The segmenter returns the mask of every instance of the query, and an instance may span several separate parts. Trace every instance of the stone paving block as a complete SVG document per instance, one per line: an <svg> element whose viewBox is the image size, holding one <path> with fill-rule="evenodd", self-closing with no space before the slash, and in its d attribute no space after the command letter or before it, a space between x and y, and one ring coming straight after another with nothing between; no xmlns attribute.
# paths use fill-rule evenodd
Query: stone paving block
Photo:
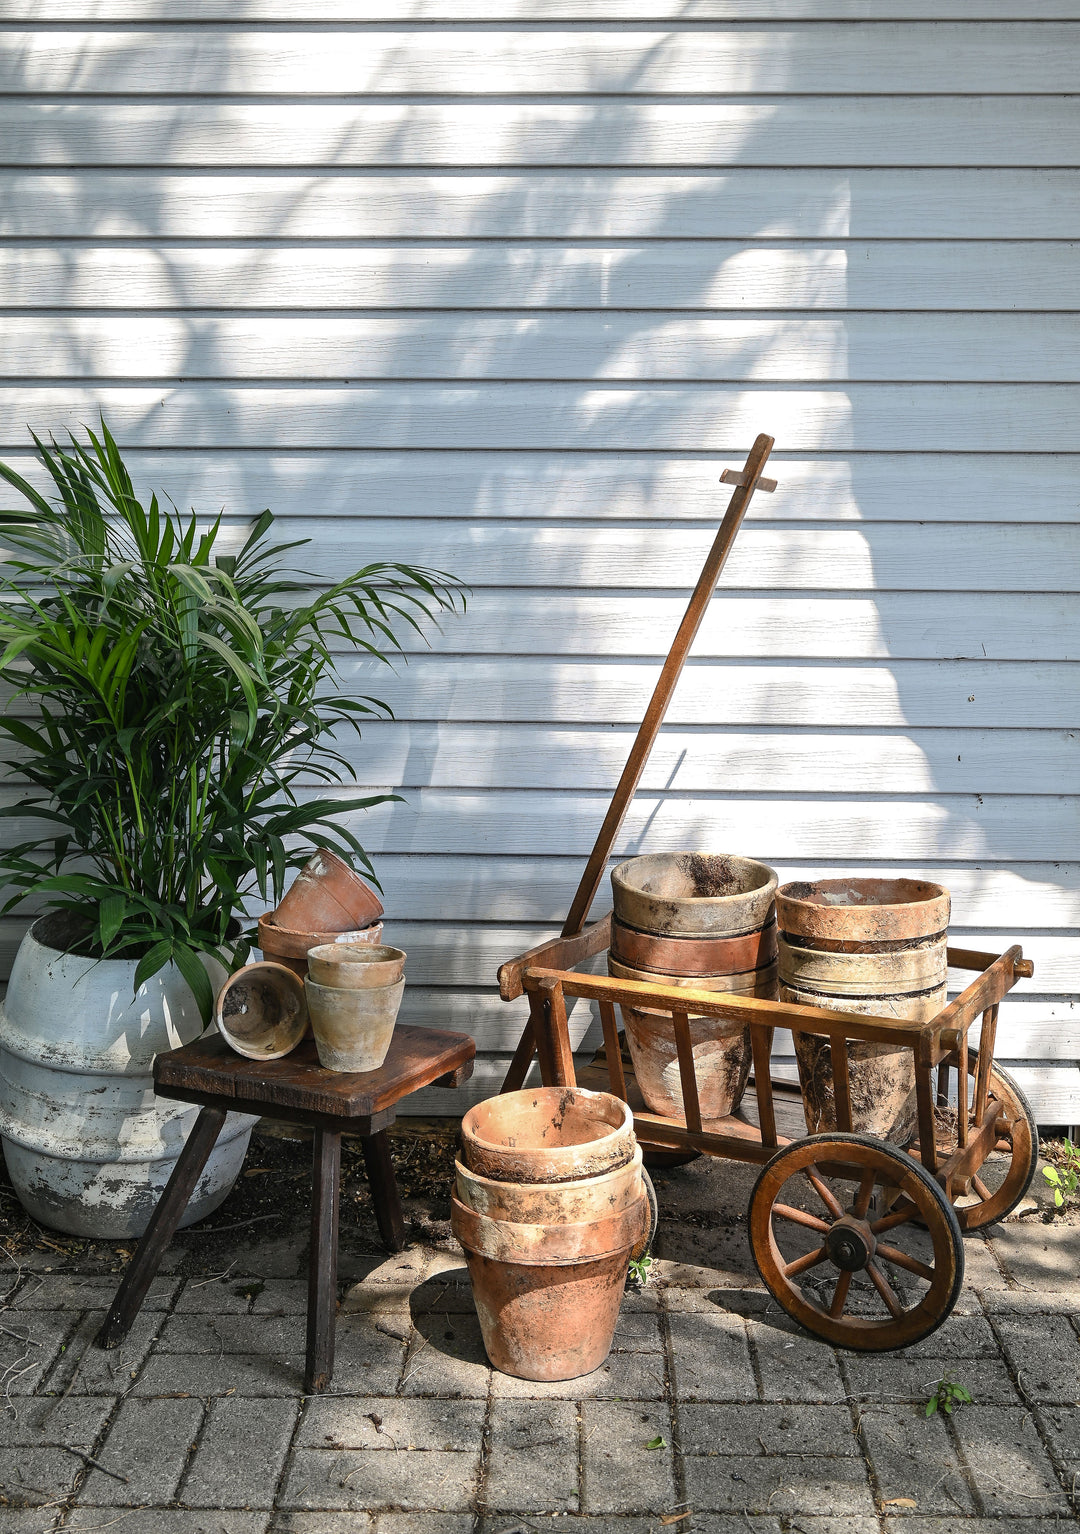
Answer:
<svg viewBox="0 0 1080 1534"><path fill-rule="evenodd" d="M202 1279L189 1280L184 1286L174 1307L177 1314L247 1314L251 1307L250 1297L239 1292L247 1281L243 1278L232 1275L226 1278Z"/></svg>
<svg viewBox="0 0 1080 1534"><path fill-rule="evenodd" d="M1023 1289L1044 1296L1054 1295L1068 1299L1075 1311L1080 1311L1080 1225L1050 1225L1017 1223L1000 1225L994 1228L991 1238L994 1252L1009 1276Z"/></svg>
<svg viewBox="0 0 1080 1534"><path fill-rule="evenodd" d="M957 1515L923 1517L918 1515L905 1517L887 1516L883 1519L884 1534L1071 1534L1074 1526L1072 1520L1063 1521L1035 1516L1029 1517L1018 1505L1011 1518L981 1518L974 1520Z"/></svg>
<svg viewBox="0 0 1080 1534"><path fill-rule="evenodd" d="M84 1315L47 1381L49 1391L82 1395L119 1395L125 1392L149 1353L152 1345L165 1320L160 1312L140 1312L119 1347L107 1350L97 1348L95 1339L105 1318L105 1311L90 1311Z"/></svg>
<svg viewBox="0 0 1080 1534"><path fill-rule="evenodd" d="M582 1407L584 1435L584 1483L581 1503L582 1511L604 1513L662 1511L670 1508L676 1499L672 1465L672 1429L667 1407L644 1402L631 1404L587 1400ZM646 1445L658 1436L663 1438L665 1446L650 1451Z"/></svg>
<svg viewBox="0 0 1080 1534"><path fill-rule="evenodd" d="M565 1381L539 1382L524 1380L495 1371L492 1372L492 1396L502 1399L577 1400L594 1399L659 1401L666 1397L666 1361L662 1353L638 1353L613 1351L599 1368L589 1374Z"/></svg>
<svg viewBox="0 0 1080 1534"><path fill-rule="evenodd" d="M999 1347L991 1325L982 1313L968 1316L959 1315L954 1311L942 1326L925 1339L904 1349L904 1356L911 1359L932 1358L955 1358L998 1357Z"/></svg>
<svg viewBox="0 0 1080 1534"><path fill-rule="evenodd" d="M252 1511L192 1511L180 1509L161 1509L143 1508L126 1513L112 1526L117 1534L266 1534L270 1521L269 1513ZM108 1524L110 1514L94 1509L78 1509L63 1528L83 1534L96 1534Z"/></svg>
<svg viewBox="0 0 1080 1534"><path fill-rule="evenodd" d="M946 1374L969 1390L978 1404L1016 1405L1019 1398L1005 1363L1000 1359L973 1359L961 1361L945 1356L909 1358L905 1352L874 1355L846 1355L843 1366L853 1395L865 1401L889 1401L925 1404L939 1382Z"/></svg>
<svg viewBox="0 0 1080 1534"><path fill-rule="evenodd" d="M485 1500L489 1511L554 1512L577 1508L579 1493L577 1407L569 1402L553 1401L546 1403L500 1400L493 1404L490 1428L490 1449L485 1482Z"/></svg>
<svg viewBox="0 0 1080 1534"><path fill-rule="evenodd" d="M965 1287L982 1295L1006 1291L1010 1286L991 1246L984 1235L974 1234L964 1239Z"/></svg>
<svg viewBox="0 0 1080 1534"><path fill-rule="evenodd" d="M253 1399L236 1396L212 1400L200 1440L181 1486L180 1500L193 1507L222 1507L273 1509L274 1496L296 1423L297 1405L291 1400L271 1398Z"/></svg>
<svg viewBox="0 0 1080 1534"><path fill-rule="evenodd" d="M432 1311L470 1314L476 1312L467 1268L459 1254L435 1253L425 1271L424 1280L412 1290L409 1300L412 1309L418 1314Z"/></svg>
<svg viewBox="0 0 1080 1534"><path fill-rule="evenodd" d="M410 1346L402 1379L402 1389L404 1394L487 1398L491 1372L484 1349L478 1321L474 1315L454 1315L448 1318L436 1314L424 1317L424 1325Z"/></svg>
<svg viewBox="0 0 1080 1534"><path fill-rule="evenodd" d="M86 1468L81 1458L57 1446L0 1447L0 1498L17 1506L35 1506L52 1503L71 1494L76 1480Z"/></svg>
<svg viewBox="0 0 1080 1534"><path fill-rule="evenodd" d="M270 1525L269 1534L376 1534L376 1515L362 1512L334 1512L286 1511L276 1513Z"/></svg>
<svg viewBox="0 0 1080 1534"><path fill-rule="evenodd" d="M998 1317L997 1326L1009 1360L1017 1374L1020 1386L1027 1397L1041 1403L1074 1403L1080 1400L1080 1339L1067 1316L1061 1315L1029 1315L1019 1317Z"/></svg>
<svg viewBox="0 0 1080 1534"><path fill-rule="evenodd" d="M455 1452L480 1451L486 1407L484 1402L474 1400L323 1395L308 1397L295 1441L297 1448L397 1450L410 1449Z"/></svg>
<svg viewBox="0 0 1080 1534"><path fill-rule="evenodd" d="M1066 1467L1066 1482L1071 1486L1073 1474L1078 1474L1077 1484L1080 1488L1080 1407L1072 1406L1049 1405L1039 1407L1038 1416L1045 1438L1049 1442L1052 1454Z"/></svg>
<svg viewBox="0 0 1080 1534"><path fill-rule="evenodd" d="M944 1421L938 1413L928 1418L906 1406L894 1408L864 1408L860 1414L860 1429L865 1439L880 1501L883 1505L896 1498L912 1498L921 1513L975 1511L975 1505Z"/></svg>
<svg viewBox="0 0 1080 1534"><path fill-rule="evenodd" d="M66 1444L90 1450L116 1405L115 1397L80 1397L72 1395L67 1397L12 1398L11 1408L0 1420L0 1439L9 1446L26 1445Z"/></svg>
<svg viewBox="0 0 1080 1534"><path fill-rule="evenodd" d="M787 1519L787 1528L791 1534L880 1534L881 1525L877 1517L861 1516L842 1516L799 1514ZM977 1534L977 1530L970 1528L967 1534ZM901 1534L908 1534L906 1525Z"/></svg>
<svg viewBox="0 0 1080 1534"><path fill-rule="evenodd" d="M78 1311L88 1309L108 1311L119 1285L117 1277L91 1276L69 1273L35 1275L18 1295L12 1308L16 1310L59 1310ZM158 1276L153 1281L141 1308L148 1311L167 1310L180 1286L180 1281L174 1278Z"/></svg>
<svg viewBox="0 0 1080 1534"><path fill-rule="evenodd" d="M757 1512L781 1516L805 1513L841 1515L873 1513L874 1507L864 1462L859 1458L823 1458L791 1456L751 1459L728 1456L687 1456L684 1462L687 1501L696 1509L730 1512Z"/></svg>
<svg viewBox="0 0 1080 1534"><path fill-rule="evenodd" d="M734 1405L679 1404L678 1443L684 1453L757 1456L768 1455L813 1454L817 1456L860 1456L862 1451L853 1429L851 1415L846 1405L820 1406L763 1404L757 1402Z"/></svg>
<svg viewBox="0 0 1080 1534"><path fill-rule="evenodd" d="M133 1387L133 1394L142 1397L206 1397L222 1395L273 1396L297 1397L302 1391L304 1360L302 1355L281 1357L235 1354L155 1354L147 1362Z"/></svg>
<svg viewBox="0 0 1080 1534"><path fill-rule="evenodd" d="M668 1321L674 1371L674 1387L681 1400L757 1400L758 1392L751 1365L745 1323L742 1317L714 1309L710 1312L672 1315Z"/></svg>
<svg viewBox="0 0 1080 1534"><path fill-rule="evenodd" d="M472 1534L475 1520L472 1514L460 1514L392 1511L375 1514L375 1534Z"/></svg>
<svg viewBox="0 0 1080 1534"><path fill-rule="evenodd" d="M383 1333L374 1325L370 1316L350 1314L338 1316L335 1337L335 1363L332 1389L338 1393L366 1393L389 1395L395 1392L401 1379L405 1356L405 1345L401 1338Z"/></svg>
<svg viewBox="0 0 1080 1534"><path fill-rule="evenodd" d="M294 1450L278 1505L283 1508L345 1509L396 1508L415 1510L468 1511L476 1495L479 1471L479 1453L398 1450L389 1452L302 1450Z"/></svg>
<svg viewBox="0 0 1080 1534"><path fill-rule="evenodd" d="M494 1514L480 1520L479 1534L539 1534L550 1527L551 1534L667 1534L667 1526L660 1524L657 1516L609 1515L594 1516L563 1514L549 1525L534 1515L524 1519L505 1514ZM696 1511L691 1516L670 1526L672 1534L682 1530L686 1534L781 1534L782 1526L778 1518L740 1515L720 1515ZM845 1520L845 1528L837 1534L864 1534L851 1520ZM685 1511L685 1504L674 1503L671 1510L672 1514ZM876 1522L865 1534L878 1534Z"/></svg>
<svg viewBox="0 0 1080 1534"><path fill-rule="evenodd" d="M846 1394L835 1354L830 1347L809 1336L788 1319L770 1316L766 1319L747 1318L747 1332L759 1370L765 1400L838 1401Z"/></svg>
<svg viewBox="0 0 1080 1534"><path fill-rule="evenodd" d="M9 1316L0 1337L0 1397L31 1394L39 1385L63 1346L74 1323L74 1316L53 1312L29 1312L16 1316Z"/></svg>
<svg viewBox="0 0 1080 1534"><path fill-rule="evenodd" d="M271 1314L306 1315L308 1287L306 1280L269 1278L263 1282L262 1289L254 1295L251 1305L253 1314Z"/></svg>
<svg viewBox="0 0 1080 1534"><path fill-rule="evenodd" d="M158 1353L242 1353L276 1355L304 1353L306 1345L306 1320L305 1316L264 1314L240 1315L225 1313L198 1315L173 1315L167 1319L158 1339L157 1348Z"/></svg>
<svg viewBox="0 0 1080 1534"><path fill-rule="evenodd" d="M624 1303L618 1318L613 1341L613 1349L620 1351L632 1352L661 1353L665 1350L661 1334L659 1312L631 1309Z"/></svg>
<svg viewBox="0 0 1080 1534"><path fill-rule="evenodd" d="M174 1496L203 1418L203 1402L194 1399L145 1401L130 1398L121 1405L104 1444L96 1456L102 1465L127 1477L127 1484L92 1468L79 1497L80 1503L96 1506L137 1506L171 1501Z"/></svg>
<svg viewBox="0 0 1080 1534"><path fill-rule="evenodd" d="M41 1508L30 1508L0 1507L0 1534L45 1534L57 1526L57 1522L62 1515L61 1510L51 1510L47 1512Z"/></svg>
<svg viewBox="0 0 1080 1534"><path fill-rule="evenodd" d="M978 1494L987 1514L1016 1516L1021 1508L1025 1517L1050 1513L1068 1513L1070 1508L1028 1409L1018 1407L980 1406L955 1412L953 1422L964 1458L972 1472Z"/></svg>

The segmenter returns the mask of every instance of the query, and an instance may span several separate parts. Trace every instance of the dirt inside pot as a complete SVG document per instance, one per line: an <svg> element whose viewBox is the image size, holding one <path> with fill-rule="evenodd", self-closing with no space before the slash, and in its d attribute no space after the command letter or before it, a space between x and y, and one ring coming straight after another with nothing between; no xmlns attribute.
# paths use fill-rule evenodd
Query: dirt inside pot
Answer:
<svg viewBox="0 0 1080 1534"><path fill-rule="evenodd" d="M715 898L743 893L759 886L757 881L749 881L728 856L697 853L688 853L673 858L662 873L645 881L640 887L647 893L666 898Z"/></svg>

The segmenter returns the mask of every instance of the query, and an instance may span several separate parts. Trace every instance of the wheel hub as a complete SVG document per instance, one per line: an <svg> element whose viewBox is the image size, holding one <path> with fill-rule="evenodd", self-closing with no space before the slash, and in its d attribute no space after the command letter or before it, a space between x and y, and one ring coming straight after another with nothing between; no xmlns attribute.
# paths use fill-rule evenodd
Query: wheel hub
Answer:
<svg viewBox="0 0 1080 1534"><path fill-rule="evenodd" d="M825 1247L831 1261L841 1270L852 1272L863 1270L872 1258L876 1249L876 1242L868 1224L849 1215L845 1215L834 1223L825 1238Z"/></svg>

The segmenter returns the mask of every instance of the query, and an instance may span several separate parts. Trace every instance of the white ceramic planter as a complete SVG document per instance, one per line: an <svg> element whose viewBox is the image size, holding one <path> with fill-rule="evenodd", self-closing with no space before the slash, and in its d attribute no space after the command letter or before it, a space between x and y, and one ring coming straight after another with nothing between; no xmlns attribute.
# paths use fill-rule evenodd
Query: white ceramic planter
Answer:
<svg viewBox="0 0 1080 1534"><path fill-rule="evenodd" d="M9 1174L23 1206L40 1223L76 1235L101 1238L141 1236L200 1109L154 1097L151 1068L155 1054L188 1043L202 1033L201 1016L189 989L175 968L163 970L132 994L136 960L93 960L72 956L42 940L45 917L30 929L18 950L0 1017L0 1132ZM188 1225L210 1213L226 1197L240 1171L255 1117L230 1114L180 1224ZM208 960L214 985L224 981L225 969Z"/></svg>

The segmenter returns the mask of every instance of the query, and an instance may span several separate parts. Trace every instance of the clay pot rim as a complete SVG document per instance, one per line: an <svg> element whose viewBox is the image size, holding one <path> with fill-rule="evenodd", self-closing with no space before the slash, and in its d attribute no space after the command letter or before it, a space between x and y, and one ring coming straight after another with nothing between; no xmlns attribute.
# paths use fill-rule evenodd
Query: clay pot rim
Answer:
<svg viewBox="0 0 1080 1534"><path fill-rule="evenodd" d="M764 981L768 979L768 972L777 969L778 960L775 956L765 964L742 971L727 971L713 975L673 975L667 972L648 970L641 966L630 966L608 954L609 973L613 977L669 986L679 989L694 989L723 992L723 984L712 985L706 982L726 982L754 975L760 975Z"/></svg>
<svg viewBox="0 0 1080 1534"><path fill-rule="evenodd" d="M453 1233L463 1247L495 1261L523 1267L572 1267L630 1251L640 1237L642 1221L650 1218L647 1196L643 1187L639 1198L624 1210L587 1221L563 1224L533 1224L495 1219L472 1210L451 1193L451 1224ZM469 1241L486 1234L490 1235L491 1252ZM536 1246L525 1245L525 1240L536 1241ZM507 1255L494 1253L505 1247ZM573 1250L579 1241L585 1246Z"/></svg>
<svg viewBox="0 0 1080 1534"><path fill-rule="evenodd" d="M354 964L370 965L384 963L404 963L407 957L406 951L387 944L351 945L338 941L314 945L308 952L308 957L328 963L344 966Z"/></svg>
<svg viewBox="0 0 1080 1534"><path fill-rule="evenodd" d="M783 933L871 942L875 937L884 940L938 935L947 929L951 906L949 891L936 882L906 878L856 877L848 879L831 879L816 881L793 881L779 887L776 894L778 924ZM858 893L861 886L866 898L854 900L830 900L828 896Z"/></svg>
<svg viewBox="0 0 1080 1534"><path fill-rule="evenodd" d="M384 986L362 988L344 987L330 987L313 980L308 975L301 982L305 989L309 988L317 993L317 998L321 1000L323 995L330 997L347 997L361 999L367 998L370 1004L370 999L389 991L404 987L406 983L405 977Z"/></svg>
<svg viewBox="0 0 1080 1534"><path fill-rule="evenodd" d="M778 877L774 869L758 860L734 853L679 850L674 852L646 855L625 860L610 873L615 914L619 922L644 932L672 938L679 936L707 938L744 936L764 925L771 916ZM720 895L668 895L645 888L645 883L678 861L694 858L723 862L736 871L745 871L748 887L736 892Z"/></svg>
<svg viewBox="0 0 1080 1534"><path fill-rule="evenodd" d="M613 887L656 900L693 908L729 909L750 897L760 895L771 886L774 890L779 878L772 868L758 860L744 855L722 852L710 852L689 849L665 853L646 854L627 859L611 871ZM762 875L744 889L724 895L664 895L648 889L641 883L632 880L627 871L637 868L647 875L649 871L641 868L643 864L657 865L691 857L698 857L709 860L722 860L732 866Z"/></svg>
<svg viewBox="0 0 1080 1534"><path fill-rule="evenodd" d="M284 927L273 920L274 912L266 912L258 918L260 947L264 953L263 937L266 932L273 938L278 937L282 940L276 951L291 957L304 958L312 946L336 944L339 938L357 944L361 941L357 935L377 926L381 928L383 924L381 918L369 924L368 928L353 928L345 932L321 931L310 932Z"/></svg>
<svg viewBox="0 0 1080 1534"><path fill-rule="evenodd" d="M495 1153L507 1152L519 1156L533 1153L539 1156L571 1158L573 1154L602 1147L603 1142L633 1131L633 1113L629 1106L613 1094L575 1086L571 1088L541 1086L502 1094L473 1105L462 1118L461 1132L485 1151ZM617 1105L618 1122L610 1118L604 1120L606 1129L594 1139L567 1144L538 1147L510 1146L503 1142L489 1140L476 1130L476 1117L482 1109L496 1103L510 1115L516 1105L521 1108L537 1106L546 1098L555 1098L555 1104L566 1092L572 1092L576 1097L598 1105L609 1103ZM531 1099L528 1104L521 1100Z"/></svg>
<svg viewBox="0 0 1080 1534"><path fill-rule="evenodd" d="M549 1194L553 1192L573 1194L577 1190L594 1189L608 1181L631 1176L643 1167L643 1158L640 1145L635 1145L634 1153L630 1160L618 1166L592 1176L555 1183L521 1183L492 1178L472 1170L459 1158L455 1158L455 1173L460 1176L487 1189L501 1191L511 1188L517 1193L527 1194L532 1192Z"/></svg>
<svg viewBox="0 0 1080 1534"><path fill-rule="evenodd" d="M215 999L213 1022L220 1034L234 1051L243 1057L256 1061L264 1061L282 1058L294 1050L304 1037L308 1026L307 999L303 989L303 982L295 972L284 965L272 960L263 960L250 963L233 972L222 985ZM298 997L300 1005L294 1030L296 1036L286 1048L276 1051L255 1048L235 1040L224 1021L222 1002L236 981L254 970L272 971L287 978L290 986Z"/></svg>

